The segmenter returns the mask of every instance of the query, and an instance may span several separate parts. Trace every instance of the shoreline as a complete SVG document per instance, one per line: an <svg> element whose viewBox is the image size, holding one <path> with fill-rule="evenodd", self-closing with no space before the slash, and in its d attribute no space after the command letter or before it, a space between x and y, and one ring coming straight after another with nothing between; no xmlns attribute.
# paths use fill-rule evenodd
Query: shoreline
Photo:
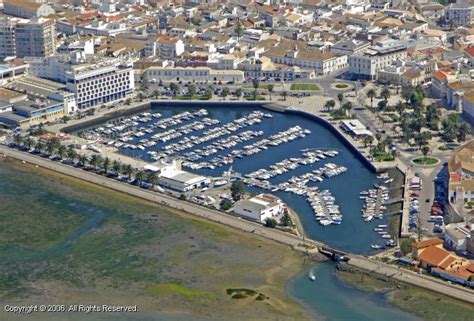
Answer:
<svg viewBox="0 0 474 321"><path fill-rule="evenodd" d="M370 293L378 293L384 296L384 300L389 304L394 307L411 314L426 321L434 321L439 320L437 315L449 314L448 310L452 305L456 305L458 310L459 316L452 316L452 320L469 321L465 316L474 314L474 306L463 301L457 300L448 296L404 283L389 277L369 272L356 267L345 264L338 264L336 267L336 274L342 281L359 290Z"/></svg>
<svg viewBox="0 0 474 321"><path fill-rule="evenodd" d="M313 245L317 249L323 247L331 249L322 243L308 238L303 244L303 238L287 233L273 229L269 229L256 223L240 219L236 217L190 203L181 201L175 198L124 184L115 180L46 159L0 145L0 152L7 156L52 170L65 175L136 197L179 210L185 215L197 216L232 228L236 228L245 233L251 233L288 246L299 252L307 252L307 245ZM454 285L447 284L442 281L408 271L403 271L403 275L399 275L399 269L363 256L354 254L347 254L350 258L349 265L380 274L391 275L391 278L434 292L442 293L460 301L474 303L474 292Z"/></svg>

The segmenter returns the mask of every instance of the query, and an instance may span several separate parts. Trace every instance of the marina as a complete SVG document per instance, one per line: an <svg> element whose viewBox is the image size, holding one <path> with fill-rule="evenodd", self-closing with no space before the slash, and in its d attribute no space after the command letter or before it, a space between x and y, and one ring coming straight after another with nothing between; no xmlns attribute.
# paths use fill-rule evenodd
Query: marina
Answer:
<svg viewBox="0 0 474 321"><path fill-rule="evenodd" d="M229 181L225 174L230 169L247 184L247 190L251 193L271 192L280 198L298 214L307 235L324 241L331 245L364 254L369 246L379 238L364 221L359 221L353 208L362 208L363 202L358 195L361 190L368 189L376 182L376 177L339 139L323 126L309 119L295 115L289 115L247 106L231 110L224 107L197 108L161 106L139 114L112 119L102 124L76 131L76 135L87 139L99 149L106 147L112 148L118 153L151 163L171 157L181 157L185 169L211 178L215 187L224 185ZM343 234L350 231L354 237L351 241Z"/></svg>

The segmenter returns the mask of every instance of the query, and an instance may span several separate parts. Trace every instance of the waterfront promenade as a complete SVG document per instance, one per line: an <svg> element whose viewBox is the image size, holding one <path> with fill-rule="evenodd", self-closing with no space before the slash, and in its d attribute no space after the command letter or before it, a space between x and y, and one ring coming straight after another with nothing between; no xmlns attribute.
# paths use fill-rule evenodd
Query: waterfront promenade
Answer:
<svg viewBox="0 0 474 321"><path fill-rule="evenodd" d="M307 247L302 245L312 245L318 248L325 245L319 242L283 232L275 229L269 229L259 224L241 219L237 217L191 203L179 200L170 196L148 190L141 189L94 173L85 171L71 166L56 162L0 145L0 154L23 161L79 179L120 192L128 194L149 201L173 208L192 215L206 219L238 229L242 231L255 234L287 245L301 252L307 252ZM474 304L474 291L463 287L405 270L401 270L389 265L358 255L349 254L351 264L365 270L387 276L412 285L418 286Z"/></svg>

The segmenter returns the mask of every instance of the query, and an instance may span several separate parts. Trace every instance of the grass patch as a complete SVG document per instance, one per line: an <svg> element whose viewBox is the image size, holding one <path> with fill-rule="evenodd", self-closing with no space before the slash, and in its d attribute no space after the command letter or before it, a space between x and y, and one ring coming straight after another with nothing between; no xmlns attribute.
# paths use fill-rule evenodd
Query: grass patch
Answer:
<svg viewBox="0 0 474 321"><path fill-rule="evenodd" d="M438 149L442 151L445 151L450 149L445 145L443 145L438 148Z"/></svg>
<svg viewBox="0 0 474 321"><path fill-rule="evenodd" d="M259 84L259 89L263 89L268 90L270 84ZM244 88L250 88L254 89L253 85L245 85Z"/></svg>
<svg viewBox="0 0 474 321"><path fill-rule="evenodd" d="M313 91L317 91L320 89L318 85L316 84L291 84L290 90L300 90Z"/></svg>
<svg viewBox="0 0 474 321"><path fill-rule="evenodd" d="M421 157L413 160L414 163L420 165L433 165L438 163L439 162L438 159L430 157Z"/></svg>
<svg viewBox="0 0 474 321"><path fill-rule="evenodd" d="M377 161L393 161L393 157L392 156L389 152L383 151L377 151L373 153L372 154L371 156Z"/></svg>
<svg viewBox="0 0 474 321"><path fill-rule="evenodd" d="M167 295L169 296L177 294L187 298L205 297L210 295L208 292L188 289L178 284L170 283L160 284L154 286L147 289L147 293L154 296L159 295Z"/></svg>
<svg viewBox="0 0 474 321"><path fill-rule="evenodd" d="M339 89L344 89L349 87L349 85L343 83L339 83L334 86Z"/></svg>
<svg viewBox="0 0 474 321"><path fill-rule="evenodd" d="M354 116L352 117L348 116L342 109L338 109L336 110L331 112L330 115L333 120L341 120L352 119L356 118Z"/></svg>
<svg viewBox="0 0 474 321"><path fill-rule="evenodd" d="M244 98L248 101L253 101L257 100L258 101L265 100L265 98L263 96L259 95L256 96L256 99L254 99L253 94L250 96Z"/></svg>
<svg viewBox="0 0 474 321"><path fill-rule="evenodd" d="M472 320L472 316L474 313L474 306L468 304L442 295L430 292L426 290L410 286L406 286L394 293L389 300L389 302L401 309L411 313L427 321L439 321L447 319L461 321L467 321Z"/></svg>

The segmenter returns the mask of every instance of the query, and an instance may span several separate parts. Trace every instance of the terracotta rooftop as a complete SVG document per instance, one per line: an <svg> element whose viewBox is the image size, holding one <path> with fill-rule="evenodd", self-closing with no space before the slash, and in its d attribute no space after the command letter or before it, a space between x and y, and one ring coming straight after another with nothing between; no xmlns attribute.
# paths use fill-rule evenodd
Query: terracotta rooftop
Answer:
<svg viewBox="0 0 474 321"><path fill-rule="evenodd" d="M434 246L431 246L427 248L418 256L418 260L425 262L432 266L437 267L441 265L443 261L445 261L450 255L450 253L444 250Z"/></svg>
<svg viewBox="0 0 474 321"><path fill-rule="evenodd" d="M443 240L442 240L438 238L434 238L432 239L431 239L419 242L413 243L411 246L416 249L421 249L432 246L436 245L443 244Z"/></svg>

